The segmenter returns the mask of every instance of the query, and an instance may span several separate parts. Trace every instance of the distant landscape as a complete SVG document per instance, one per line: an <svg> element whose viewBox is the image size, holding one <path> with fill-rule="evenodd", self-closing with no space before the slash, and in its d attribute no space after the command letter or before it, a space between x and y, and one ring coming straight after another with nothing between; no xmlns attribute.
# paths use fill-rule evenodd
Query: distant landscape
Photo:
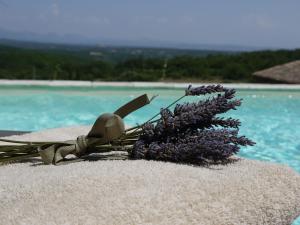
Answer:
<svg viewBox="0 0 300 225"><path fill-rule="evenodd" d="M48 80L82 80L105 81L168 81L229 82L271 82L251 75L256 71L280 64L300 59L300 49L294 50L275 50L253 51L249 52L237 51L197 50L164 48L108 46L92 45L72 45L29 42L16 41L4 39L0 41L0 79L25 79Z"/></svg>

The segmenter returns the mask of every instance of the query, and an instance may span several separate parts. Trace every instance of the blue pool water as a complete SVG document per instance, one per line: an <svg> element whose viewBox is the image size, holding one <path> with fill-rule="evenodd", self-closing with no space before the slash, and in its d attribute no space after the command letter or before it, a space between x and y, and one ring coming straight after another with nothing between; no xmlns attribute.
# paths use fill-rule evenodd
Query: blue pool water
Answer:
<svg viewBox="0 0 300 225"><path fill-rule="evenodd" d="M0 130L27 130L34 131L42 129L66 126L92 124L99 114L106 112L112 112L117 109L121 105L143 93L147 93L151 96L156 94L160 94L151 104L128 116L125 120L127 124L132 125L144 122L150 117L158 112L160 108L167 105L183 94L183 90L179 89L166 89L118 88L76 88L14 87L8 87L0 86ZM239 154L244 157L281 163L288 165L300 173L300 91L284 91L280 90L276 91L258 90L238 90L238 97L243 98L243 105L236 111L231 112L223 116L231 116L235 118L239 118L242 122L240 133L249 137L257 143L254 147L243 148Z"/></svg>

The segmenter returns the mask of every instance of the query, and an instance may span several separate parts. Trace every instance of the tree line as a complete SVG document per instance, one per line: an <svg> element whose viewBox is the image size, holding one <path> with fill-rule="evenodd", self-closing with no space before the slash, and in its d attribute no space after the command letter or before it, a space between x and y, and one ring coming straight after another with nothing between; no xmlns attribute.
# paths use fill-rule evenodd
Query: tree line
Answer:
<svg viewBox="0 0 300 225"><path fill-rule="evenodd" d="M99 59L78 57L63 52L59 53L47 52L42 51L7 47L0 47L0 79L28 79L51 80L90 80L95 81L99 80L106 81L145 81L182 80L209 81L232 82L262 82L259 78L252 76L253 72L280 64L300 59L300 49L294 50L260 51L235 54L215 54L202 57L187 55L164 58L157 57L151 58L141 56L124 60L119 62L112 62Z"/></svg>

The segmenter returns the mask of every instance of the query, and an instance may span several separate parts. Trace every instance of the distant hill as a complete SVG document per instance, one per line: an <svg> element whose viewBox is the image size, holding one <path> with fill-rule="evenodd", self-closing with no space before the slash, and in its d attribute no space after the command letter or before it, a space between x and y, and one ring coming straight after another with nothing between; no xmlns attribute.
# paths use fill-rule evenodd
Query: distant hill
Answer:
<svg viewBox="0 0 300 225"><path fill-rule="evenodd" d="M232 45L224 44L206 44L188 43L182 42L166 41L155 39L134 39L134 40L110 38L90 38L83 35L71 34L62 35L54 33L41 34L30 32L25 31L19 32L0 28L0 39L7 39L20 41L33 42L48 43L80 45L90 45L113 46L133 47L160 48L185 49L203 50L222 51L251 51L267 49L268 48L245 46L238 45L230 44Z"/></svg>
<svg viewBox="0 0 300 225"><path fill-rule="evenodd" d="M203 82L272 82L269 80L263 80L252 75L255 71L262 70L276 65L285 63L300 59L300 49L296 50L286 50L242 52L215 51L162 48L128 47L86 45L56 44L46 43L24 42L2 39L0 46L0 79L26 79L49 80L91 80L114 81L183 81L188 82L192 81Z"/></svg>
<svg viewBox="0 0 300 225"><path fill-rule="evenodd" d="M139 57L152 58L170 58L176 56L188 55L191 56L203 57L208 55L223 54L235 54L238 52L228 51L202 50L181 49L169 48L160 48L140 47L108 46L81 44L68 44L46 43L27 41L22 41L7 39L0 39L0 45L20 48L25 49L38 50L48 52L66 54L75 56L83 58L102 60L113 62L117 62L131 58Z"/></svg>

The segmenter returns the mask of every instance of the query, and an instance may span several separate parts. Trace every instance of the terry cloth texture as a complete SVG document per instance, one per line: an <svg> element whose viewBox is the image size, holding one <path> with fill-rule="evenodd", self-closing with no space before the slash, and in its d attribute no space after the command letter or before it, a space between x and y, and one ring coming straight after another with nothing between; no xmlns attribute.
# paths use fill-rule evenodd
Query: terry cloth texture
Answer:
<svg viewBox="0 0 300 225"><path fill-rule="evenodd" d="M96 224L111 225L134 224L138 225L147 224L175 225L179 224L212 225L253 225L281 225L290 224L300 213L300 175L288 167L276 164L244 159L241 159L234 163L226 165L211 166L210 168L142 160L80 162L59 166L35 164L31 162L10 164L0 166L0 224ZM63 140L72 139L79 135L86 134L90 127L76 128L75 127L49 130L18 136L19 140L46 140Z"/></svg>

